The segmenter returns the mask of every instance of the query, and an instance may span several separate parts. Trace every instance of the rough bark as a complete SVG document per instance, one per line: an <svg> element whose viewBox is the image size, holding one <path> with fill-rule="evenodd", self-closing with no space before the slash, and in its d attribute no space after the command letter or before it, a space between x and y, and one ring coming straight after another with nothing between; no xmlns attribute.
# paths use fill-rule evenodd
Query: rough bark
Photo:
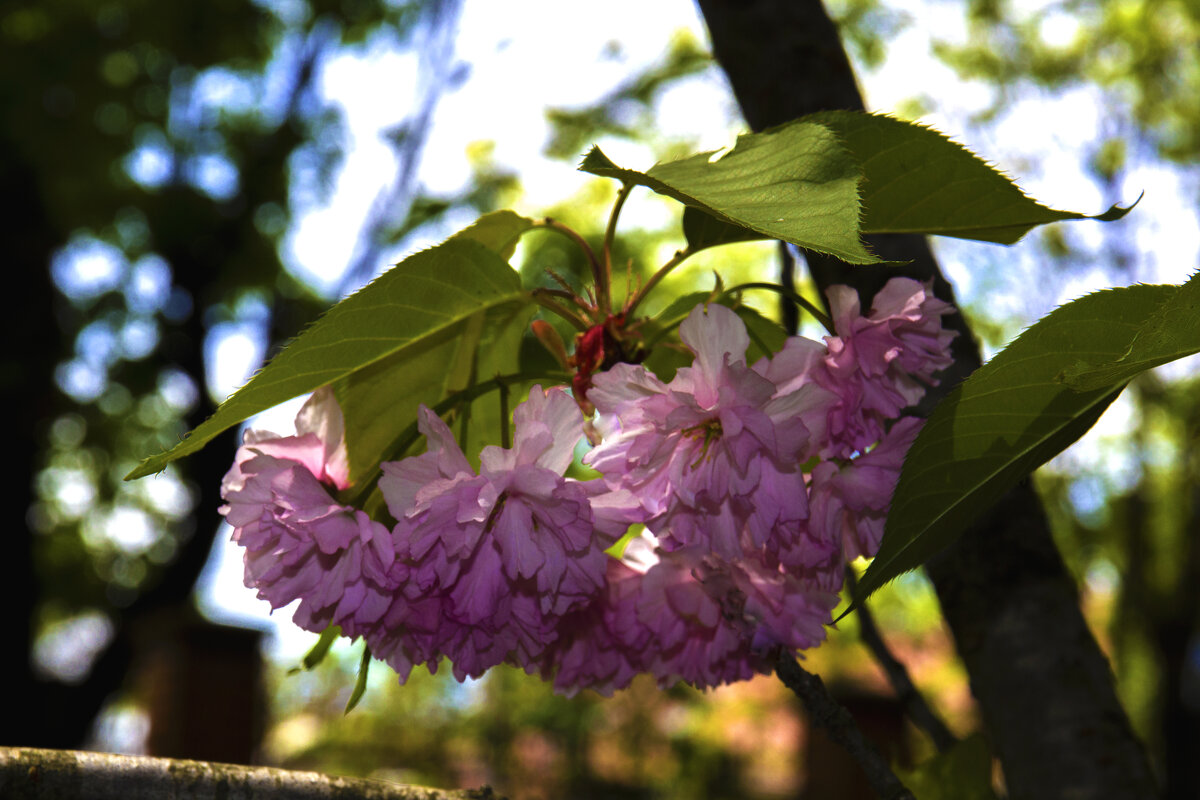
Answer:
<svg viewBox="0 0 1200 800"><path fill-rule="evenodd" d="M162 798L185 800L349 800L504 800L488 787L470 790L443 790L358 779L332 777L316 773L195 761L28 748L0 748L0 796L13 800L158 800Z"/></svg>
<svg viewBox="0 0 1200 800"><path fill-rule="evenodd" d="M1077 592L1052 539L1041 503L1027 482L1017 487L995 508L927 566L965 666L1013 798L1144 798L1156 795L1147 759L1116 696L1112 673L1079 611ZM839 35L818 0L697 0L710 31L715 54L751 127L757 131L821 109L864 107ZM911 261L900 273L932 280L939 297L953 301L953 295L922 237L894 236L871 240L880 256ZM866 303L892 271L849 266L833 259L806 254L813 278L822 289L836 282L854 285ZM980 353L962 317L951 322L961 333L955 349L956 364L943 379L942 393L980 364Z"/></svg>

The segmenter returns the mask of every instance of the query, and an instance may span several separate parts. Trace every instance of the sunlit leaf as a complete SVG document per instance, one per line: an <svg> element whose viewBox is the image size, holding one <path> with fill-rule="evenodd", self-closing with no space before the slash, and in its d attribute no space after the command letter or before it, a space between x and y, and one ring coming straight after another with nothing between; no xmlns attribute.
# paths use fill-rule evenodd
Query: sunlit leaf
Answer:
<svg viewBox="0 0 1200 800"><path fill-rule="evenodd" d="M923 800L996 800L992 785L992 760L987 743L983 736L977 733L961 741L945 752L934 755L911 770L897 770L897 775L914 796Z"/></svg>
<svg viewBox="0 0 1200 800"><path fill-rule="evenodd" d="M857 187L862 171L831 129L801 119L765 133L740 136L735 147L724 153L706 152L678 161L659 163L644 173L616 166L596 147L587 154L579 169L590 173L642 185L708 214L728 226L747 229L765 237L780 239L854 263L875 263L879 260L865 249L859 237L860 210ZM736 240L739 233L692 216L693 236L702 236L714 243Z"/></svg>
<svg viewBox="0 0 1200 800"><path fill-rule="evenodd" d="M1200 273L1196 273L1160 306L1136 334L1128 350L1118 358L1107 362L1081 361L1065 369L1062 377L1065 384L1076 391L1085 391L1129 380L1144 371L1200 351Z"/></svg>
<svg viewBox="0 0 1200 800"><path fill-rule="evenodd" d="M936 408L908 453L895 493L880 550L860 582L850 611L884 583L920 565L956 538L1010 488L1086 432L1123 387L1123 381L1086 392L1071 391L1057 379L1064 368L1081 360L1100 362L1123 355L1138 331L1177 287L1140 285L1098 292L1066 304L1040 320L952 392Z"/></svg>
<svg viewBox="0 0 1200 800"><path fill-rule="evenodd" d="M126 477L135 478L159 471L170 461L196 451L222 431L259 412L324 385L336 383L346 417L352 480L363 471L369 453L379 451L372 419L361 419L362 408L355 387L373 385L394 391L398 382L433 402L440 398L447 365L454 362L458 340L470 320L481 312L485 317L481 348L490 328L507 330L523 314L532 313L532 300L520 287L518 276L492 249L469 238L453 238L442 244L411 256L335 306L301 334L206 420L171 450L148 459ZM384 396L369 402L386 405L389 414L414 414L418 397L399 407Z"/></svg>
<svg viewBox="0 0 1200 800"><path fill-rule="evenodd" d="M432 406L446 396L467 387L474 380L517 371L521 336L535 309L520 288L518 275L503 262L495 261L485 278L481 275L450 293L441 279L453 279L453 273L441 271L442 263L431 258L428 264L414 266L429 282L426 294L411 294L419 288L413 281L396 287L421 304L439 303L454 321L435 334L429 335L341 379L334 389L346 417L346 438L352 483L375 470L380 461L393 455L391 449L400 433L416 418L419 403ZM491 404L472 410L472 429L478 445L488 429L498 427L499 411ZM464 441L464 448L473 453L477 448Z"/></svg>
<svg viewBox="0 0 1200 800"><path fill-rule="evenodd" d="M1025 195L1010 179L964 147L931 128L885 116L833 110L805 117L805 121L826 125L836 133L862 169L864 177L860 190L863 210L862 233L925 233L1006 244L1014 243L1035 226L1066 220L1093 219L1109 221L1123 217L1129 209L1115 206L1096 216L1050 209Z"/></svg>
<svg viewBox="0 0 1200 800"><path fill-rule="evenodd" d="M485 214L470 226L455 234L453 238L465 238L477 241L495 252L506 261L512 258L521 235L534 227L534 221L521 216L510 210L500 210Z"/></svg>
<svg viewBox="0 0 1200 800"><path fill-rule="evenodd" d="M1129 209L1116 206L1097 216L1052 209L1025 195L1010 179L964 147L930 128L882 115L835 111L810 115L764 132L740 136L735 147L725 153L706 152L678 161L657 164L643 173L617 166L595 147L579 167L584 171L645 186L685 203L684 234L692 251L716 245L761 238L777 238L854 263L871 263L879 261L862 246L861 233L924 233L1011 244L1035 226L1066 220L1091 219L1109 221L1121 218Z"/></svg>

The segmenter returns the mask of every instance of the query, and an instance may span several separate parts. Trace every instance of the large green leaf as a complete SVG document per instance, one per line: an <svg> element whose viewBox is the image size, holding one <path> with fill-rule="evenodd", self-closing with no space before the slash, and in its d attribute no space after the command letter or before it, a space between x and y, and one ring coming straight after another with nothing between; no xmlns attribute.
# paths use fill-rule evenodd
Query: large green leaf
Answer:
<svg viewBox="0 0 1200 800"><path fill-rule="evenodd" d="M496 252L470 237L453 238L437 246L409 257L351 296L341 301L301 334L206 420L172 449L143 461L127 478L136 478L162 470L169 462L200 449L217 434L259 412L324 385L340 381L363 369L374 375L403 371L409 358L415 363L435 350L444 358L436 385L441 387L458 338L478 314L485 314L484 329L495 320L510 319L532 306L532 299L521 290L517 274ZM428 370L414 367L407 375L414 385L428 380ZM351 450L364 439L356 429ZM352 452L353 463L363 464ZM348 423L355 422L347 412Z"/></svg>
<svg viewBox="0 0 1200 800"><path fill-rule="evenodd" d="M521 235L534 227L534 221L521 216L510 210L499 210L482 215L476 222L454 235L454 238L466 238L475 240L491 249L506 261L511 259Z"/></svg>
<svg viewBox="0 0 1200 800"><path fill-rule="evenodd" d="M587 172L642 185L686 203L683 231L692 251L717 245L760 238L777 238L855 263L872 263L878 260L864 248L859 234L886 233L924 233L1011 244L1035 226L1064 220L1093 219L1108 221L1122 217L1129 209L1116 206L1097 216L1048 208L1025 195L1010 179L964 147L927 127L882 115L837 111L812 114L761 133L742 136L727 154L704 153L679 161L658 164L644 173L618 167L594 147L579 167Z"/></svg>
<svg viewBox="0 0 1200 800"><path fill-rule="evenodd" d="M391 448L416 417L419 403L430 406L478 381L517 371L521 336L536 308L521 296L515 302L494 304L465 315L459 323L413 347L405 349L353 373L335 384L335 391L346 418L346 438L352 483L374 471L381 460L400 456ZM478 445L498 442L492 432L499 429L498 404L477 401L471 409L467 441L462 444L469 454L478 450ZM526 383L514 390L528 389ZM466 305L464 312L475 310Z"/></svg>
<svg viewBox="0 0 1200 800"><path fill-rule="evenodd" d="M644 186L712 216L723 225L711 225L701 217L692 216L693 236L706 239L705 245L755 237L730 230L725 226L749 230L761 236L780 239L854 263L875 263L880 261L864 248L859 235L860 206L857 192L862 170L834 133L824 125L798 120L765 133L740 136L735 147L718 158L716 152L706 152L678 161L659 163L644 173L616 166L596 147L589 152L579 168L586 172Z"/></svg>
<svg viewBox="0 0 1200 800"><path fill-rule="evenodd" d="M1137 333L1126 352L1118 358L1102 363L1081 361L1065 369L1062 377L1065 384L1076 391L1089 391L1099 387L1127 381L1146 370L1195 353L1200 352L1200 272L1183 285L1151 316Z"/></svg>
<svg viewBox="0 0 1200 800"><path fill-rule="evenodd" d="M956 538L968 524L991 507L1011 487L1084 434L1123 388L1121 381L1086 392L1072 392L1057 379L1064 368L1081 360L1100 362L1122 355L1140 328L1177 287L1140 285L1097 292L1062 306L1040 320L952 392L936 408L909 451L894 496L880 550L860 582L851 610L886 582L918 566Z"/></svg>
<svg viewBox="0 0 1200 800"><path fill-rule="evenodd" d="M925 233L1006 244L1014 243L1035 226L1064 220L1095 219L1109 221L1121 218L1130 209L1114 206L1102 214L1094 216L1048 208L1025 195L1010 179L964 147L931 128L885 116L833 110L803 118L807 121L824 125L834 131L862 168L864 179L859 188L863 205L862 233Z"/></svg>
<svg viewBox="0 0 1200 800"><path fill-rule="evenodd" d="M768 238L762 234L740 226L728 223L694 207L686 206L682 218L682 229L689 248L693 253L714 246L749 241L762 240Z"/></svg>

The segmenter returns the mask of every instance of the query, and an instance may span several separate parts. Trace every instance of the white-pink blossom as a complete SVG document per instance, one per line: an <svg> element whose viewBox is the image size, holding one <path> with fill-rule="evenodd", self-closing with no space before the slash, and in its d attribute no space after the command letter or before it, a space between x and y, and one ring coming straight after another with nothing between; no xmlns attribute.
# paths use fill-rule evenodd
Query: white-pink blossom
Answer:
<svg viewBox="0 0 1200 800"><path fill-rule="evenodd" d="M358 636L379 620L397 587L387 577L395 555L391 532L360 510L339 503L329 492L347 487L347 471L341 412L328 386L314 393L296 418L297 435L284 437L249 430L221 487L226 504L220 510L234 529L232 539L245 548L245 583L276 608L301 600L293 619L303 629L319 632L331 624L338 624L348 636Z"/></svg>

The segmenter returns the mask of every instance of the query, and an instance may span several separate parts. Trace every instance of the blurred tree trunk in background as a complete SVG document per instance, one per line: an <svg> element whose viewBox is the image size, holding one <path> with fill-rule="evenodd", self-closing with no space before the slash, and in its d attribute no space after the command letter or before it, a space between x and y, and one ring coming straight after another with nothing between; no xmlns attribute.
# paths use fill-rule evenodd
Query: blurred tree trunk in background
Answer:
<svg viewBox="0 0 1200 800"><path fill-rule="evenodd" d="M1052 541L1046 517L1028 481L1013 490L994 510L928 566L1004 773L1013 798L1146 798L1156 794L1148 763L1115 693L1111 670L1089 631L1079 609L1076 589ZM698 0L712 37L715 56L725 70L749 125L759 131L805 114L832 108L863 109L863 103L837 31L818 0ZM897 273L933 281L938 296L953 302L953 295L922 237L889 236L870 242L881 257L911 262L903 269L865 268L806 253L812 276L822 290L836 282L858 288L865 309L886 277ZM958 316L955 364L941 386L943 393L980 364L980 355L963 319Z"/></svg>

